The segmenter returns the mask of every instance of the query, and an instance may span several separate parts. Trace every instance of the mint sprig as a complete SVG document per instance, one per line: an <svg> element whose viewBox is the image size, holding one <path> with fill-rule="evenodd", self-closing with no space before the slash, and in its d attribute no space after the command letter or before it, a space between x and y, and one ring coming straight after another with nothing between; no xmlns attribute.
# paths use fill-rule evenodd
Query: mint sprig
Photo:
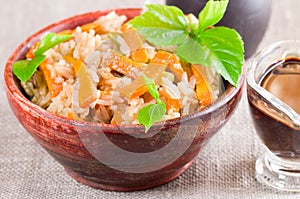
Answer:
<svg viewBox="0 0 300 199"><path fill-rule="evenodd" d="M146 106L139 110L138 115L138 119L139 123L145 126L146 130L145 132L147 132L155 122L160 121L162 118L166 113L166 105L160 100L158 90L157 92L157 88L153 80L152 80L143 74L143 78L147 86L149 92L156 101L156 104L151 104Z"/></svg>
<svg viewBox="0 0 300 199"><path fill-rule="evenodd" d="M29 80L36 70L41 63L45 60L46 56L44 55L43 54L50 49L59 44L70 39L73 35L59 35L55 33L48 33L40 42L37 48L33 53L35 57L31 60L21 60L14 62L12 66L13 72L22 82L25 82Z"/></svg>
<svg viewBox="0 0 300 199"><path fill-rule="evenodd" d="M25 82L29 80L32 75L33 75L37 68L43 61L45 58L44 54L36 57L31 60L21 60L14 63L13 64L13 73L23 82Z"/></svg>
<svg viewBox="0 0 300 199"><path fill-rule="evenodd" d="M238 79L241 74L244 61L244 45L241 36L233 29L222 27L212 27L221 20L226 10L229 0L209 0L203 10L199 14L197 27L186 19L184 14L179 8L172 6L168 6L157 4L153 5L151 4L147 5L147 11L141 15L136 17L129 22L147 41L157 46L177 46L176 53L181 59L187 62L215 68L218 73L226 80L230 82L233 86L238 86Z"/></svg>
<svg viewBox="0 0 300 199"><path fill-rule="evenodd" d="M175 7L168 6L164 6L157 4L147 4L148 11L137 17L136 17L130 21L130 24L133 25L144 38L151 43L156 44L163 46L170 46L179 44L183 42L188 36L188 23L183 12L179 9Z"/></svg>
<svg viewBox="0 0 300 199"><path fill-rule="evenodd" d="M41 55L47 51L48 50L59 44L68 40L73 37L71 36L73 35L59 35L55 33L48 33L40 42L37 48L34 52L35 57L36 56Z"/></svg>
<svg viewBox="0 0 300 199"><path fill-rule="evenodd" d="M229 2L229 0L213 1L210 0L199 14L198 19L199 17L199 30L203 30L218 23L223 17L226 11L227 6Z"/></svg>

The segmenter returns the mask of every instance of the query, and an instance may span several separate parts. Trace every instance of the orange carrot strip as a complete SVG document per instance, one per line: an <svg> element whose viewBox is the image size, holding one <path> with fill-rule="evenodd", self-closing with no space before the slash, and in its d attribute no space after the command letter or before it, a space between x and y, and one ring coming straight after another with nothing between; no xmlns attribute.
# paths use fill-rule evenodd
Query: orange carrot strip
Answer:
<svg viewBox="0 0 300 199"><path fill-rule="evenodd" d="M174 74L177 79L181 79L182 75L184 72L183 68L181 66L179 58L174 54L164 51L158 51L154 56L150 62L150 63L163 64L169 66L171 70Z"/></svg>
<svg viewBox="0 0 300 199"><path fill-rule="evenodd" d="M79 70L83 63L83 62L74 58L70 55L67 55L63 57L65 60L67 62L71 65L76 75L77 75Z"/></svg>
<svg viewBox="0 0 300 199"><path fill-rule="evenodd" d="M69 119L74 119L74 114L71 112L69 112L67 116Z"/></svg>
<svg viewBox="0 0 300 199"><path fill-rule="evenodd" d="M68 30L70 29L66 30L65 30L58 33L58 35L71 35L73 32L73 30Z"/></svg>
<svg viewBox="0 0 300 199"><path fill-rule="evenodd" d="M51 72L47 67L48 63L49 65L50 63L49 59L45 59L40 65L39 67L46 81L50 94L51 98L53 98L57 96L61 91L63 87L62 84L63 83L57 83L55 80L55 78L51 77Z"/></svg>
<svg viewBox="0 0 300 199"><path fill-rule="evenodd" d="M196 79L196 93L197 97L200 102L201 105L205 106L211 103L212 101L212 96L211 89L207 80L204 66L199 65L195 66L196 65L191 65L194 75Z"/></svg>
<svg viewBox="0 0 300 199"><path fill-rule="evenodd" d="M40 42L37 42L33 44L30 48L26 55L26 58L33 59L35 57L34 52L37 47L39 43Z"/></svg>
<svg viewBox="0 0 300 199"><path fill-rule="evenodd" d="M104 61L104 65L105 65L118 72L125 75L132 69L130 68L141 66L141 63L136 62L132 60L127 57L122 55L118 55L117 53L111 53L111 55Z"/></svg>
<svg viewBox="0 0 300 199"><path fill-rule="evenodd" d="M123 24L121 27L121 31L124 32L129 30L133 30L133 27L127 23Z"/></svg>
<svg viewBox="0 0 300 199"><path fill-rule="evenodd" d="M81 26L82 32L89 32L91 29L96 30L94 31L98 34L103 34L107 33L100 24L95 23L91 22L93 23L89 23Z"/></svg>
<svg viewBox="0 0 300 199"><path fill-rule="evenodd" d="M179 99L174 99L170 97L166 91L166 90L163 86L159 91L161 97L163 97L165 99L166 109L168 111L172 109L173 109L174 112L179 112L181 106L180 101Z"/></svg>
<svg viewBox="0 0 300 199"><path fill-rule="evenodd" d="M179 112L180 108L180 101L177 99L167 98L166 101L166 107L167 111L171 110L172 108L174 112Z"/></svg>
<svg viewBox="0 0 300 199"><path fill-rule="evenodd" d="M133 50L132 50L130 54L130 58L134 61L138 62L142 62L144 63L148 62L149 58L148 54L147 53L146 49L142 48L141 49Z"/></svg>
<svg viewBox="0 0 300 199"><path fill-rule="evenodd" d="M130 84L120 89L120 92L121 96L124 96L128 98L129 99L131 99L135 97L140 96L147 92L148 90L148 88L142 76L139 76ZM156 83L160 81L163 71L165 71L166 67L165 65L153 64L149 64L144 71L144 73L148 78L152 79Z"/></svg>

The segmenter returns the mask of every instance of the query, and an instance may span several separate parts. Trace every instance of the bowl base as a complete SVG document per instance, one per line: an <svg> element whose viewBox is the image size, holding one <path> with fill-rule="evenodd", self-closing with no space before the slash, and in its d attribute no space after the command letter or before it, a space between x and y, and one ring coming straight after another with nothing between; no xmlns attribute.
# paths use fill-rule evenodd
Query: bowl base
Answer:
<svg viewBox="0 0 300 199"><path fill-rule="evenodd" d="M93 188L105 190L110 191L118 191L122 192L133 191L141 190L155 187L169 182L177 178L178 177L192 165L193 161L193 159L181 168L169 174L168 177L164 178L158 178L157 181L150 183L152 184L137 187L121 186L115 185L117 186L102 184L98 183L94 181L89 180L88 177L83 176L67 168L65 168L66 173L78 182Z"/></svg>

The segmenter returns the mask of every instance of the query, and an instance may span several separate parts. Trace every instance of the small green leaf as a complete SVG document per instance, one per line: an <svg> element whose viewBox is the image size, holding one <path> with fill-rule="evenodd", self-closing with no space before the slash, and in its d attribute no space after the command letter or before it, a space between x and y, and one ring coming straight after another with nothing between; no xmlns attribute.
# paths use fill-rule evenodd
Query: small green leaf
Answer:
<svg viewBox="0 0 300 199"><path fill-rule="evenodd" d="M176 7L172 6L166 6L158 4L149 4L147 6L148 10L141 15L136 17L128 23L133 26L147 41L153 44L161 46L171 46L179 44L183 42L187 38L188 34L188 23L183 12Z"/></svg>
<svg viewBox="0 0 300 199"><path fill-rule="evenodd" d="M227 6L229 2L229 0L219 0L217 1L213 0L209 0L206 5L203 9L199 14L199 27L201 32L203 30L218 23L223 17L226 11Z"/></svg>
<svg viewBox="0 0 300 199"><path fill-rule="evenodd" d="M161 120L162 118L166 113L166 106L159 98L159 93L157 90L157 89L156 85L154 81L143 74L142 76L147 86L149 92L153 97L156 100L157 104L151 104L140 109L138 113L138 119L139 123L145 126L147 132L154 123Z"/></svg>
<svg viewBox="0 0 300 199"><path fill-rule="evenodd" d="M143 74L142 76L148 88L149 93L151 94L153 98L157 101L158 98L159 100L159 94L157 90L157 88L154 81L146 76L146 75Z"/></svg>
<svg viewBox="0 0 300 199"><path fill-rule="evenodd" d="M21 60L14 63L13 64L12 66L13 72L22 82L25 82L29 80L34 73L38 66L42 63L45 58L45 56L44 55L40 55L31 60Z"/></svg>
<svg viewBox="0 0 300 199"><path fill-rule="evenodd" d="M36 50L34 51L34 55L37 56L41 55L46 52L46 51L59 44L60 43L64 42L72 38L72 35L59 35L55 33L48 33L40 42Z"/></svg>
<svg viewBox="0 0 300 199"><path fill-rule="evenodd" d="M71 35L58 35L54 33L48 33L40 42L37 48L34 52L35 57L31 60L21 60L13 63L12 67L13 71L14 74L23 82L25 82L29 80L34 73L38 66L44 61L45 57L43 54L44 53L51 48L58 44L68 40L73 36Z"/></svg>
<svg viewBox="0 0 300 199"><path fill-rule="evenodd" d="M161 103L157 104L151 104L140 109L138 113L138 119L139 123L145 126L147 132L155 122L160 121L165 114L166 112L166 108L165 104Z"/></svg>

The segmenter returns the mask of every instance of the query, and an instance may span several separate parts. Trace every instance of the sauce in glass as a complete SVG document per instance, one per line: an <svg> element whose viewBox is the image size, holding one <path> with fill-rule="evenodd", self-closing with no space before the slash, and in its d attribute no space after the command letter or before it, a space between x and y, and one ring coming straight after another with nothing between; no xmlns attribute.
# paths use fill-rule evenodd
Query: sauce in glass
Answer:
<svg viewBox="0 0 300 199"><path fill-rule="evenodd" d="M252 116L257 133L267 148L277 155L286 159L293 158L300 158L300 128L291 125L289 119L285 115L281 114L279 110L269 105L269 104L259 97L255 100L249 98L249 103ZM260 80L260 85L294 110L300 115L300 60L295 58L290 58L276 63L270 66L266 72L262 76ZM257 95L252 89L248 87L249 96Z"/></svg>

